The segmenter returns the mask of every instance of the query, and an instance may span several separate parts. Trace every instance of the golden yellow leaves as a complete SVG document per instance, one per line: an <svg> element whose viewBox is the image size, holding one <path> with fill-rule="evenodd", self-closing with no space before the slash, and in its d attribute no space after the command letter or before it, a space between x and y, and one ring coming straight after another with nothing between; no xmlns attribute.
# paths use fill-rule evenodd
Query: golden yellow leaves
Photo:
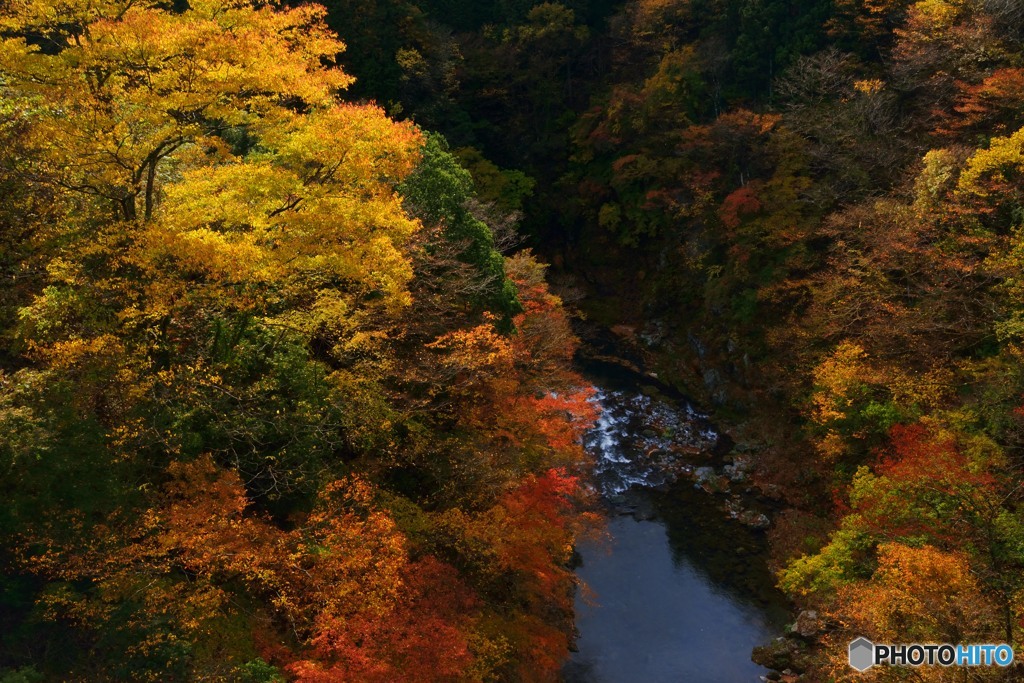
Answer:
<svg viewBox="0 0 1024 683"><path fill-rule="evenodd" d="M378 107L341 104L313 112L280 129L265 134L266 143L274 147L280 164L302 174L304 182L345 187L363 192L371 197L382 197L382 188L391 188L407 176L418 161L422 138L418 130L409 123L397 123L388 119L384 111Z"/></svg>
<svg viewBox="0 0 1024 683"><path fill-rule="evenodd" d="M813 418L818 424L825 424L844 417L847 409L851 406L853 399L852 393L869 379L869 366L865 361L866 355L862 347L850 342L843 342L835 350L831 356L823 361L814 371L814 377L816 389L813 398L814 409Z"/></svg>
<svg viewBox="0 0 1024 683"><path fill-rule="evenodd" d="M1005 192L1008 188L1008 183L1024 170L1024 128L1006 137L996 137L992 139L988 148L977 151L968 161L958 180L958 190L963 193L980 197L987 197L995 193Z"/></svg>
<svg viewBox="0 0 1024 683"><path fill-rule="evenodd" d="M80 338L74 337L54 344L41 350L42 354L48 361L52 368L59 370L66 370L77 367L84 363L88 358L101 356L116 357L124 353L124 349L119 339L110 334L106 334L91 338Z"/></svg>
<svg viewBox="0 0 1024 683"><path fill-rule="evenodd" d="M944 31L950 29L963 11L964 3L956 0L952 2L948 0L921 0L912 5L909 10L910 19L909 24L915 29L923 33L930 31Z"/></svg>
<svg viewBox="0 0 1024 683"><path fill-rule="evenodd" d="M508 338L497 333L491 324L484 324L468 330L458 330L448 333L427 346L431 348L447 351L442 362L444 366L454 371L490 375L510 371L513 360L513 347Z"/></svg>
<svg viewBox="0 0 1024 683"><path fill-rule="evenodd" d="M854 81L854 89L866 95L873 95L882 91L885 86L885 82L879 79L868 79L864 80L858 80Z"/></svg>
<svg viewBox="0 0 1024 683"><path fill-rule="evenodd" d="M53 21L52 30L75 33L63 48L47 54L29 49L23 39L6 40L0 53L0 77L12 102L32 113L29 135L39 143L39 173L76 207L54 231L68 246L48 268L51 278L68 286L42 298L27 312L36 332L59 338L62 315L102 301L132 330L195 313L196 307L252 313L305 334L354 332L346 321L361 309L396 310L411 301L406 287L413 274L404 249L418 225L404 213L395 188L419 160L420 134L413 125L392 123L380 108L337 103L336 92L352 80L339 69L326 67L343 47L323 26L323 9L315 6L278 10L276 4L207 0L191 3L188 12L170 12L155 4L57 4L26 2L0 10L14 33ZM94 269L105 263L107 273L85 272L86 256ZM79 24L62 24L60 17L79 16ZM71 346L54 351L61 357L76 352Z"/></svg>
<svg viewBox="0 0 1024 683"><path fill-rule="evenodd" d="M133 0L6 0L4 10L0 15L0 26L10 29L19 30L29 27L53 31L59 27L76 26L83 26L105 17L113 17L124 13L128 8L137 3ZM147 6L154 6L156 2L148 2Z"/></svg>
<svg viewBox="0 0 1024 683"><path fill-rule="evenodd" d="M181 180L167 187L163 215L164 223L170 227L184 229L198 225L215 225L224 233L243 231L267 231L275 222L275 212L286 208L288 197L301 197L302 185L297 177L278 168L267 161L246 163L233 163L201 167L185 172Z"/></svg>
<svg viewBox="0 0 1024 683"><path fill-rule="evenodd" d="M870 637L891 641L942 642L958 634L978 633L992 607L986 599L965 555L941 551L933 546L913 547L898 543L887 543L878 546L878 568L869 582L848 587L841 592L841 599L845 604L844 611L853 617Z"/></svg>
<svg viewBox="0 0 1024 683"><path fill-rule="evenodd" d="M958 160L956 154L950 150L944 149L933 149L926 153L922 160L923 167L915 183L915 192L916 196L915 207L920 215L929 210L933 210L940 206L946 195L952 188L958 172Z"/></svg>
<svg viewBox="0 0 1024 683"><path fill-rule="evenodd" d="M811 420L824 431L815 442L819 452L830 461L849 453L849 438L862 439L872 431L885 430L902 415L907 416L923 410L938 410L949 400L954 382L953 372L949 368L940 367L918 372L873 358L858 343L843 341L814 370L814 391L811 398Z"/></svg>
<svg viewBox="0 0 1024 683"><path fill-rule="evenodd" d="M186 271L201 273L215 281L274 285L282 294L308 298L309 291L322 291L325 310L338 310L331 287L383 292L389 305L408 303L405 287L412 274L401 248L418 226L403 213L393 185L410 171L418 157L419 135L413 127L392 123L380 108L339 105L290 121L287 125L267 132L265 153L232 162L184 170L179 181L168 186L158 222L149 233L152 260L168 257Z"/></svg>
<svg viewBox="0 0 1024 683"><path fill-rule="evenodd" d="M217 101L204 101L200 95L283 94L302 98L308 105L330 104L337 90L353 80L338 69L323 69L321 59L331 64L345 46L323 26L324 9L314 4L291 9L274 2L257 7L252 2L207 0L191 2L187 12L167 12L160 3L23 0L8 4L0 19L14 33L33 27L72 35L71 45L47 61L50 65L65 64L80 76L80 84L91 86L91 95L109 92L125 95L167 97L166 103L180 105L185 113L190 96L193 106L217 106ZM63 87L73 96L73 83L48 82L39 86Z"/></svg>
<svg viewBox="0 0 1024 683"><path fill-rule="evenodd" d="M324 68L344 47L322 25L324 10L313 5L280 11L247 3L197 2L187 12L169 12L152 5L94 5L45 11L47 3L29 3L0 10L0 19L15 35L70 12L79 20L67 26L56 22L50 29L70 33L69 44L51 55L29 48L23 38L6 39L0 48L0 71L8 99L41 104L32 133L47 153L39 160L67 191L100 198L119 205L123 218L135 220L137 199L144 198L145 217L149 219L162 181L163 165L191 144L217 147L215 137L231 126L250 125L258 133L297 117L293 104L298 100L313 108L334 107L337 92L352 80L338 68Z"/></svg>

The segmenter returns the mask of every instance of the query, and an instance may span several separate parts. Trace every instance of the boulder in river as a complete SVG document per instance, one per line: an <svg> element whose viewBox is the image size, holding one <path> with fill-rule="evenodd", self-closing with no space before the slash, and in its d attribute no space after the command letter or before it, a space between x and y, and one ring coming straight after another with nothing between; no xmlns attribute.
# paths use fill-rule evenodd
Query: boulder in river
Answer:
<svg viewBox="0 0 1024 683"><path fill-rule="evenodd" d="M780 637L770 644L753 648L751 659L756 663L767 668L779 671L791 667L798 648L794 642L786 638Z"/></svg>

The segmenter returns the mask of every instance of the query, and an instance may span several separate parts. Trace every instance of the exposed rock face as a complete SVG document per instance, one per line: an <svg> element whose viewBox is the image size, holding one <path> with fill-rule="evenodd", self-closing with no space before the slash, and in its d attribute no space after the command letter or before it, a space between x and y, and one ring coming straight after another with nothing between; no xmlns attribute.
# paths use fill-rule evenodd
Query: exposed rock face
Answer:
<svg viewBox="0 0 1024 683"><path fill-rule="evenodd" d="M703 370L702 376L705 388L714 404L719 405L725 405L728 400L728 393L725 379L720 371L714 367L708 367Z"/></svg>

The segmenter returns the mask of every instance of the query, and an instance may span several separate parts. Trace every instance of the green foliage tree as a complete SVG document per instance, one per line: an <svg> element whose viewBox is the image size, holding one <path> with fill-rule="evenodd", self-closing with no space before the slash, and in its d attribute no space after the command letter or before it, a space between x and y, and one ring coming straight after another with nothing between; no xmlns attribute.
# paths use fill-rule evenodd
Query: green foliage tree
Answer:
<svg viewBox="0 0 1024 683"><path fill-rule="evenodd" d="M475 194L473 178L450 151L444 138L436 133L426 137L420 164L404 182L401 188L403 199L410 212L425 222L441 226L442 238L456 247L459 259L474 267L482 280L479 293L475 295L476 304L504 316L507 330L512 316L521 310L514 284L506 277L503 257L495 248L491 229L470 211L469 203Z"/></svg>

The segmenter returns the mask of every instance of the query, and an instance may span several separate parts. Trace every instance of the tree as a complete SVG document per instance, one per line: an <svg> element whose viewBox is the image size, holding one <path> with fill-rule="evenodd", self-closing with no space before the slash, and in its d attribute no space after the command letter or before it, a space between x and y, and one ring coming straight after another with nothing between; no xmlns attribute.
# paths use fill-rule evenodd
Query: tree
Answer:
<svg viewBox="0 0 1024 683"><path fill-rule="evenodd" d="M795 560L781 575L786 590L816 596L833 611L834 617L855 631L859 624L886 639L898 631L929 641L962 636L965 628L979 638L1014 640L1019 582L1021 520L1002 505L1018 494L1006 476L1004 453L985 436L956 435L930 420L917 424L892 426L889 445L872 470L862 466L854 477L849 490L850 508L821 552Z"/></svg>
<svg viewBox="0 0 1024 683"><path fill-rule="evenodd" d="M411 213L427 223L440 226L442 239L454 245L459 259L476 268L481 285L473 303L505 316L506 321L520 309L514 285L506 278L503 257L495 250L493 236L488 226L471 213L469 203L475 193L472 176L447 149L447 144L440 135L429 135L422 150L423 158L418 167L404 182L401 191L405 204Z"/></svg>
<svg viewBox="0 0 1024 683"><path fill-rule="evenodd" d="M52 176L51 183L108 204L119 219L151 218L169 159L195 149L225 150L216 134L232 127L252 126L257 135L269 124L278 125L292 116L282 100L292 97L315 107L332 105L334 93L352 81L342 70L321 68L320 59L333 60L345 47L328 33L321 23L323 11L312 6L281 12L216 1L193 3L187 13L158 11L157 5L113 1L96 6L78 1L51 7L48 3L25 0L7 5L1 25L16 36L3 39L2 65L8 90L23 109L35 95L43 104L36 112L35 138L45 142L42 172ZM260 50L253 49L255 35L262 37Z"/></svg>
<svg viewBox="0 0 1024 683"><path fill-rule="evenodd" d="M1021 105L1024 104L1024 69L1014 68L1001 68L995 70L978 84L958 82L959 97L948 127L953 134L972 133L979 136L984 136L993 134L1004 135L1021 126L1024 122L1020 116Z"/></svg>
<svg viewBox="0 0 1024 683"><path fill-rule="evenodd" d="M864 636L876 642L962 643L989 638L996 618L994 606L973 574L968 560L963 554L942 551L932 546L913 547L899 543L886 543L878 547L878 565L869 581L848 587L840 592L839 604L833 614L842 626L842 633L828 638L829 651L844 654L830 659L829 670L833 675L843 675L849 668L843 645L856 636ZM949 670L941 667L922 667L920 677L926 681L955 681ZM888 677L882 671L879 680L899 680L895 671Z"/></svg>
<svg viewBox="0 0 1024 683"><path fill-rule="evenodd" d="M340 104L336 95L351 79L332 64L343 46L322 26L322 8L285 9L242 2L195 2L181 12L156 3L25 3L6 4L0 13L4 34L0 55L5 112L23 123L17 137L32 152L19 159L28 194L54 197L53 221L30 245L43 273L20 314L21 366L4 386L4 419L19 436L41 430L35 458L21 457L18 435L4 447L4 469L29 501L38 493L40 506L17 504L3 520L2 537L19 548L19 557L3 556L5 569L38 577L38 615L50 630L39 646L70 633L80 647L47 664L53 676L113 676L124 665L138 678L230 677L258 655L250 631L270 615L308 641L317 618L379 618L391 611L406 557L402 536L384 516L351 517L341 508L311 515L300 532L282 531L265 517L269 509L283 518L335 494L345 458L382 430L372 357L381 340L367 334L364 319L393 314L408 304L408 242L419 223L405 214L395 189L418 162L421 136L413 126L393 123L376 107ZM253 612L235 610L232 600L255 606Z"/></svg>

